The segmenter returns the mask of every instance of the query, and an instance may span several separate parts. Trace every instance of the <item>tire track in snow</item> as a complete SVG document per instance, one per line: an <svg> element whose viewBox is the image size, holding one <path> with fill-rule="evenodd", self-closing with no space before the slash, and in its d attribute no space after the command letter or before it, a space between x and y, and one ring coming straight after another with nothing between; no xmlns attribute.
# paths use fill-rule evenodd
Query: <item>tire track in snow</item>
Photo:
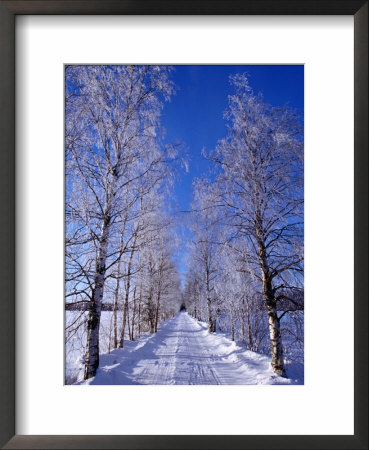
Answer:
<svg viewBox="0 0 369 450"><path fill-rule="evenodd" d="M260 384L289 384L290 381L276 376L271 369L269 357L252 352L239 347L233 342L220 334L208 334L206 324L199 322L183 311L171 319L161 324L157 333L151 336L145 336L137 342L127 342L125 348L113 350L110 354L101 355L101 362L97 374L94 378L77 384L120 384L177 385Z"/></svg>
<svg viewBox="0 0 369 450"><path fill-rule="evenodd" d="M155 353L157 359L145 359L140 361L135 376L136 381L141 384L227 384L218 374L213 364L220 359L212 351L212 347L208 341L208 333L200 324L186 313L180 313L173 319L166 324L166 327L158 332L162 334L162 340ZM232 365L228 368L232 371Z"/></svg>

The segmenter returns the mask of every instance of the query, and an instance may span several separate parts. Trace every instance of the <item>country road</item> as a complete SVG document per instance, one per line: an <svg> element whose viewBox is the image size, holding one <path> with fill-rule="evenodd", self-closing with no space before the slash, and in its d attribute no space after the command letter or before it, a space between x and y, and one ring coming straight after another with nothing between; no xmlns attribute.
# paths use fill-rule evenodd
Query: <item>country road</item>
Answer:
<svg viewBox="0 0 369 450"><path fill-rule="evenodd" d="M199 322L184 312L180 312L174 318L162 323L156 335L147 335L135 342L126 342L124 349L117 349L108 354L101 355L100 362L100 367L95 377L89 380L76 384L106 384L191 385L279 384L289 384L290 380L278 377L272 371L269 357L246 350L220 334L209 334L205 323Z"/></svg>

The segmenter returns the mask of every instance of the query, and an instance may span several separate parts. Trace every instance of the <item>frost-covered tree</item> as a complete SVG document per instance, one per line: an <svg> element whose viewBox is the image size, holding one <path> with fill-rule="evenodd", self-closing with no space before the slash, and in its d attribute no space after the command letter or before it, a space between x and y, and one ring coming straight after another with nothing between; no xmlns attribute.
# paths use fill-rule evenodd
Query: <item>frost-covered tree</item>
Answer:
<svg viewBox="0 0 369 450"><path fill-rule="evenodd" d="M192 206L192 210L190 228L193 234L193 240L190 247L191 256L193 260L193 265L198 269L198 275L196 279L201 285L195 288L200 289L205 298L207 320L209 332L216 332L216 323L219 312L219 300L216 294L215 285L218 274L220 269L218 257L218 250L219 230L217 212L213 207L213 193L208 179L196 181L194 186L195 196Z"/></svg>
<svg viewBox="0 0 369 450"><path fill-rule="evenodd" d="M184 290L183 295L183 301L185 305L187 311L195 318L201 321L204 316L204 312L206 309L204 305L203 284L201 280L201 272L197 269L197 265L195 259L192 254L188 260L188 269L186 275Z"/></svg>
<svg viewBox="0 0 369 450"><path fill-rule="evenodd" d="M152 184L163 177L165 154L158 141L160 126L160 115L164 100L168 100L174 88L168 77L170 69L166 66L67 66L66 71L66 104L65 109L66 131L66 223L67 245L66 264L67 294L75 299L77 295L85 295L89 302L89 315L87 327L87 345L84 378L89 378L95 375L99 362L99 330L105 283L110 270L122 257L122 246L112 246L113 237L121 235L122 225L127 218L127 205L134 205L142 193L142 188L150 190Z"/></svg>
<svg viewBox="0 0 369 450"><path fill-rule="evenodd" d="M152 214L150 218L150 227L146 227L148 231L145 244L141 251L142 269L140 276L141 293L143 298L143 303L141 303L141 316L148 326L148 331L152 333L156 332L160 321L165 319L173 315L174 311L178 311L181 302L180 285L178 271L174 261L175 246L176 240L172 222L167 214L162 209L160 215Z"/></svg>
<svg viewBox="0 0 369 450"><path fill-rule="evenodd" d="M285 107L273 107L265 103L261 95L256 95L251 91L246 74L238 74L230 78L235 93L229 97L229 105L225 115L228 122L228 136L220 141L215 151L208 156L220 166L213 187L216 197L214 204L223 212L228 231L228 241L237 248L237 240L242 239L247 248L244 260L244 270L255 277L260 281L268 319L272 357L272 367L277 374L285 376L278 304L286 297L286 290L302 289L303 255L303 142L302 127L296 114Z"/></svg>

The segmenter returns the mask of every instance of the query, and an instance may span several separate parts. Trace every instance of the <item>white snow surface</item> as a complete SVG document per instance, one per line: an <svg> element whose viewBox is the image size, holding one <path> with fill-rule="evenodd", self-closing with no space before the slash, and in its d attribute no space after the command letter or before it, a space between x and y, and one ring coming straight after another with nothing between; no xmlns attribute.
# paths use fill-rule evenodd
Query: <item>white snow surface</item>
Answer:
<svg viewBox="0 0 369 450"><path fill-rule="evenodd" d="M207 324L194 319L185 312L179 312L175 317L164 322L160 325L157 333L145 336L136 341L126 341L124 349L115 349L111 353L100 355L100 366L95 377L85 381L80 381L74 384L103 385L130 385L135 384L158 385L208 385L279 384L303 384L302 380L291 378L286 379L276 375L272 370L270 357L246 350L221 334L210 334L207 330Z"/></svg>

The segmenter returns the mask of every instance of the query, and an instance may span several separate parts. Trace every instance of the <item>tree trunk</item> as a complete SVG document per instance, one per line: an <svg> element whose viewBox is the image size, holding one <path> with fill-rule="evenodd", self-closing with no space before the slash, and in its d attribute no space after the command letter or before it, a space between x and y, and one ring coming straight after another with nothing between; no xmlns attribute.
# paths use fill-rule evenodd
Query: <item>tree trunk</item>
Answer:
<svg viewBox="0 0 369 450"><path fill-rule="evenodd" d="M122 327L120 339L119 348L123 348L124 346L124 341L125 329L127 320L128 310L128 301L129 291L126 289L123 314Z"/></svg>
<svg viewBox="0 0 369 450"><path fill-rule="evenodd" d="M126 288L124 305L123 318L122 328L121 333L119 347L122 348L124 347L124 337L126 324L128 313L128 305L130 288L131 280L131 272L133 256L134 252L134 248L136 241L136 234L133 243L133 248L131 251L129 260L128 264L127 273Z"/></svg>
<svg viewBox="0 0 369 450"><path fill-rule="evenodd" d="M211 327L210 332L215 333L216 331L216 319L212 318L211 323Z"/></svg>
<svg viewBox="0 0 369 450"><path fill-rule="evenodd" d="M241 340L244 344L245 340L245 322L244 324L245 309L244 298L242 298L242 303L240 319L241 331Z"/></svg>
<svg viewBox="0 0 369 450"><path fill-rule="evenodd" d="M118 341L117 340L117 318L118 300L118 296L116 293L114 298L113 313L113 348L117 348Z"/></svg>
<svg viewBox="0 0 369 450"><path fill-rule="evenodd" d="M231 331L231 340L234 341L235 339L235 333L234 318L233 311L231 307L230 315Z"/></svg>
<svg viewBox="0 0 369 450"><path fill-rule="evenodd" d="M272 366L275 372L282 377L286 377L286 375L283 358L283 350L280 331L280 322L277 315L276 308L273 306L267 306L268 315L269 329L272 351Z"/></svg>
<svg viewBox="0 0 369 450"><path fill-rule="evenodd" d="M133 308L132 317L131 330L131 334L130 338L133 342L134 338L134 327L135 323L136 307L136 286L134 287L133 300Z"/></svg>
<svg viewBox="0 0 369 450"><path fill-rule="evenodd" d="M209 296L207 299L208 318L208 331L211 332L212 332L212 323L213 321L211 311L211 301Z"/></svg>
<svg viewBox="0 0 369 450"><path fill-rule="evenodd" d="M200 297L198 294L198 313L197 317L198 321L201 321L201 308L200 301Z"/></svg>
<svg viewBox="0 0 369 450"><path fill-rule="evenodd" d="M129 304L127 304L127 317L126 321L128 328L128 334L130 341L131 339L131 330L130 323L129 308Z"/></svg>
<svg viewBox="0 0 369 450"><path fill-rule="evenodd" d="M116 286L114 295L113 316L113 348L117 348L118 346L118 341L117 320L117 316L119 301L118 302L119 298L120 276L120 262L119 260L118 267Z"/></svg>
<svg viewBox="0 0 369 450"><path fill-rule="evenodd" d="M160 307L160 290L157 295L156 309L155 314L155 332L157 332L158 322L159 313Z"/></svg>
<svg viewBox="0 0 369 450"><path fill-rule="evenodd" d="M283 350L280 329L280 322L277 315L276 304L272 283L272 279L265 255L265 247L262 242L259 241L259 259L262 270L263 287L264 295L268 317L269 331L271 344L272 362L272 367L275 373L286 378L286 374L283 357Z"/></svg>
<svg viewBox="0 0 369 450"><path fill-rule="evenodd" d="M94 279L94 288L87 326L87 345L85 362L84 375L85 380L94 376L95 376L99 363L99 333L101 313L105 279L106 263L108 238L109 234L110 216L106 214L103 221L99 243L99 251L96 265L96 269Z"/></svg>
<svg viewBox="0 0 369 450"><path fill-rule="evenodd" d="M138 305L138 337L140 337L141 333L141 312L142 294L142 286L140 286L139 302Z"/></svg>
<svg viewBox="0 0 369 450"><path fill-rule="evenodd" d="M247 295L246 297L246 317L248 333L248 342L250 350L254 351L253 335L252 331L250 314L250 310L249 299Z"/></svg>
<svg viewBox="0 0 369 450"><path fill-rule="evenodd" d="M150 331L151 334L155 333L155 311L153 303L151 297L149 300L148 313L148 315Z"/></svg>
<svg viewBox="0 0 369 450"><path fill-rule="evenodd" d="M207 300L208 320L208 331L211 332L215 332L214 329L215 328L214 324L214 320L212 316L212 309L210 293L210 292L209 271L207 265L205 269L206 285L206 296Z"/></svg>
<svg viewBox="0 0 369 450"><path fill-rule="evenodd" d="M152 296L153 298L153 286L151 286L149 291L147 307L148 313L148 319L149 331L151 334L155 332L155 305L154 307Z"/></svg>

